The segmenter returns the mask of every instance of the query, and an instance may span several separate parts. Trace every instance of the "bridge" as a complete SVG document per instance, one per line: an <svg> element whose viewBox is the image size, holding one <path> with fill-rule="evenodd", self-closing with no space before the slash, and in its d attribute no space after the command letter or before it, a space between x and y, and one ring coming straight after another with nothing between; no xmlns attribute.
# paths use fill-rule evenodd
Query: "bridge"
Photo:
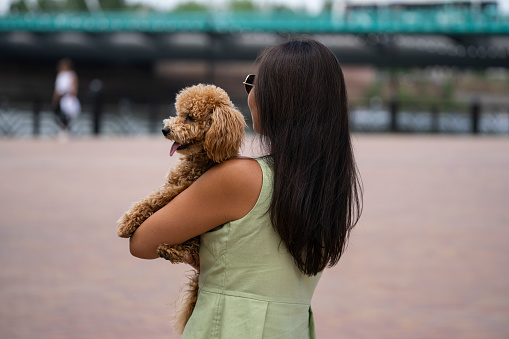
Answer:
<svg viewBox="0 0 509 339"><path fill-rule="evenodd" d="M482 35L492 34L509 35L509 16L500 14L495 7L489 6L482 10L474 10L470 8L427 8L421 9L380 7L372 8L368 7L354 8L347 10L327 11L314 15L304 12L233 12L229 11L211 12L144 13L132 12L66 13L51 13L11 15L0 18L0 32L17 31L48 32L75 31L93 33L124 32L162 33L173 32L198 32L223 34L228 33L265 32L348 34L381 34L385 33L398 34Z"/></svg>
<svg viewBox="0 0 509 339"><path fill-rule="evenodd" d="M485 6L476 10L471 7L435 7L420 8L392 7L355 7L325 11L316 15L303 12L178 12L174 13L136 12L64 13L42 13L12 14L0 18L0 60L47 60L52 62L64 55L79 61L115 62L119 61L149 63L155 60L171 59L253 60L262 49L276 42L281 35L303 34L318 35L340 58L343 63L372 64L376 66L397 67L419 67L438 65L478 68L509 66L509 16L498 11L496 6Z"/></svg>
<svg viewBox="0 0 509 339"><path fill-rule="evenodd" d="M500 13L489 4L482 7L428 7L416 8L394 7L352 7L344 9L333 8L318 14L283 12L219 12L167 13L145 12L41 13L11 14L0 18L0 93L14 101L32 101L34 97L49 98L51 94L55 64L61 57L70 57L77 64L84 89L96 77L108 84L106 96L111 101L128 95L136 100L154 102L183 86L188 79L178 78L173 69L161 71L165 66L178 67L180 61L197 61L190 71L201 73L192 81L205 81L215 83L220 79L225 82L238 80L218 71L228 65L250 65L260 52L267 47L281 42L287 35L308 34L323 42L336 54L343 65L364 65L399 68L442 66L464 69L509 68L509 16ZM180 73L193 77L187 70Z"/></svg>

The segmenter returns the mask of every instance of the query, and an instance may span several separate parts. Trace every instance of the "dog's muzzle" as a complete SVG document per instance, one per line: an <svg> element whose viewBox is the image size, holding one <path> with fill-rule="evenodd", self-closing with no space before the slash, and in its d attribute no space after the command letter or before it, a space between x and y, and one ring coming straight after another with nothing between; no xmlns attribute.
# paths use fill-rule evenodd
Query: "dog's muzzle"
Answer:
<svg viewBox="0 0 509 339"><path fill-rule="evenodd" d="M166 136L170 133L170 129L168 127L164 127L162 130L163 135Z"/></svg>

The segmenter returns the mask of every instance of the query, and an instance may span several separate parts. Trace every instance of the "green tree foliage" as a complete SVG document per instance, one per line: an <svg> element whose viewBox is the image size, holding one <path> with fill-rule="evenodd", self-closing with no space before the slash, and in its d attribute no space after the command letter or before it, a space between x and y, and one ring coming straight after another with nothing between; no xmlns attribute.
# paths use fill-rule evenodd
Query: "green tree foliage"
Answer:
<svg viewBox="0 0 509 339"><path fill-rule="evenodd" d="M325 12L330 12L332 10L334 2L332 1L334 0L326 0L324 3L322 11Z"/></svg>
<svg viewBox="0 0 509 339"><path fill-rule="evenodd" d="M256 8L253 3L249 0L234 0L230 2L230 9L233 11L240 11L238 12L245 11L254 11L257 9Z"/></svg>
<svg viewBox="0 0 509 339"><path fill-rule="evenodd" d="M287 6L283 5L276 5L272 7L272 9L274 12L285 13L294 13L294 10L291 8Z"/></svg>
<svg viewBox="0 0 509 339"><path fill-rule="evenodd" d="M99 0L100 5L103 11L115 11L128 9L128 5L127 7L124 0Z"/></svg>
<svg viewBox="0 0 509 339"><path fill-rule="evenodd" d="M31 11L54 12L85 12L89 10L85 1L86 0L38 0L33 6L27 6L25 0L17 0L10 5L9 11L12 13L22 13ZM142 5L134 5L130 6L126 5L124 0L98 0L102 10L107 11L134 10L147 9Z"/></svg>
<svg viewBox="0 0 509 339"><path fill-rule="evenodd" d="M204 5L196 2L191 1L191 2L182 3L177 6L173 11L176 12L204 12L208 11L208 7Z"/></svg>
<svg viewBox="0 0 509 339"><path fill-rule="evenodd" d="M65 1L64 10L67 11L77 12L80 11L88 11L88 8L84 0L67 0Z"/></svg>
<svg viewBox="0 0 509 339"><path fill-rule="evenodd" d="M29 9L26 4L23 0L18 0L18 1L11 3L9 10L10 13L24 13L29 11Z"/></svg>
<svg viewBox="0 0 509 339"><path fill-rule="evenodd" d="M384 93L383 92L383 85L381 80L375 80L367 89L365 95L368 100L374 97L383 97Z"/></svg>
<svg viewBox="0 0 509 339"><path fill-rule="evenodd" d="M50 12L60 11L64 9L63 3L59 1L51 0L37 0L37 3L38 7L41 11Z"/></svg>

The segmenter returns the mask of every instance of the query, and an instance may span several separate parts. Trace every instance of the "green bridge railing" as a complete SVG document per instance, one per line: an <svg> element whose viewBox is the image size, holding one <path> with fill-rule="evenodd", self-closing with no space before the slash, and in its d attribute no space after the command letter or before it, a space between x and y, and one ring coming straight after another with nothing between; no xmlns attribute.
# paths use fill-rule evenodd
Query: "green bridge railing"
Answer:
<svg viewBox="0 0 509 339"><path fill-rule="evenodd" d="M356 34L369 33L434 34L496 34L509 35L509 16L492 10L476 11L469 9L419 9L415 10L387 8L383 9L366 9L353 10L339 14L332 12L326 12L316 15L306 13L280 12L190 12L167 13L111 12L89 13L32 13L4 16L0 18L0 31L26 31L41 32L72 31L95 32L131 31L152 33L171 32L195 32L218 33L262 32L315 33L352 33Z"/></svg>

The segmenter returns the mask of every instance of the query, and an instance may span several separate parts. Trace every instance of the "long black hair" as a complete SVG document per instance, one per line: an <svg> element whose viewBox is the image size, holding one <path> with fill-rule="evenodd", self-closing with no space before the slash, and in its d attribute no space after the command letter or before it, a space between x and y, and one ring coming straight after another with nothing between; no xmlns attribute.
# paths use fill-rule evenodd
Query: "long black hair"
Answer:
<svg viewBox="0 0 509 339"><path fill-rule="evenodd" d="M326 267L335 266L343 253L351 230L359 219L362 209L362 185L353 154L349 126L347 94L343 74L338 59L326 46L312 39L301 39L287 42L267 50L258 58L259 68L255 81L255 101L257 108L261 138L269 153L274 174L273 197L270 208L270 215L273 226L294 259L297 266L304 274L315 275Z"/></svg>

